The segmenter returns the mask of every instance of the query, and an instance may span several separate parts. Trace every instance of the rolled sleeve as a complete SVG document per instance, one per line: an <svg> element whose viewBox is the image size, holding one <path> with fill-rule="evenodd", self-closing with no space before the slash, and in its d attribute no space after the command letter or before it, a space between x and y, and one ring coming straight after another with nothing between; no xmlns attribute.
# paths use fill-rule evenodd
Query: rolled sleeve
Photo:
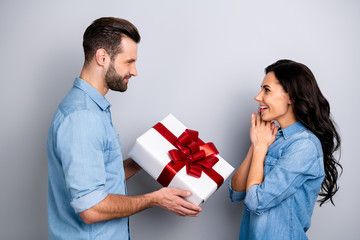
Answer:
<svg viewBox="0 0 360 240"><path fill-rule="evenodd" d="M102 190L96 190L92 192L79 198L77 198L73 199L70 203L71 205L74 209L76 213L79 213L84 211L94 206L106 198L107 194Z"/></svg>
<svg viewBox="0 0 360 240"><path fill-rule="evenodd" d="M66 117L59 127L57 135L57 153L61 162L66 183L66 187L70 194L71 198L70 203L76 212L82 212L94 206L103 200L108 195L104 191L106 176L104 158L104 132L103 125L98 115L88 110L82 110L72 113Z"/></svg>
<svg viewBox="0 0 360 240"><path fill-rule="evenodd" d="M257 214L261 214L261 211L257 211L258 207L258 203L259 203L258 199L257 190L259 185L255 184L256 185L252 185L248 190L246 194L245 201L244 199L244 204L248 209L248 210Z"/></svg>
<svg viewBox="0 0 360 240"><path fill-rule="evenodd" d="M229 195L232 202L239 202L243 200L244 200L246 192L244 191L239 191L241 192L232 189L231 184L232 178L230 178L228 182Z"/></svg>

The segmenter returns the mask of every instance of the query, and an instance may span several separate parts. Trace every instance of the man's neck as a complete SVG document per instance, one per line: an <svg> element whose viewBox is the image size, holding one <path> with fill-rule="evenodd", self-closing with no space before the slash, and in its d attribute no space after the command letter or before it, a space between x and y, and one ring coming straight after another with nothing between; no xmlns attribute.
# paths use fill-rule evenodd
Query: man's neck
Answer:
<svg viewBox="0 0 360 240"><path fill-rule="evenodd" d="M80 78L82 79L88 83L92 86L103 96L105 96L107 93L109 89L105 83L104 77L103 77L101 73L95 70L91 70L93 69L90 67L86 67L84 66L80 74Z"/></svg>

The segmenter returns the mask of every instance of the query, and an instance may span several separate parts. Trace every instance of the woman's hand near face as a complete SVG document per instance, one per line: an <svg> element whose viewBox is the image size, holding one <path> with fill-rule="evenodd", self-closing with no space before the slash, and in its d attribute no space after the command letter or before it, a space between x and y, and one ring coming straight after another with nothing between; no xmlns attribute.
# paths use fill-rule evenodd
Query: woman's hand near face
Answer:
<svg viewBox="0 0 360 240"><path fill-rule="evenodd" d="M265 157L267 152L268 147L275 141L278 128L273 124L275 123L267 122L263 121L260 116L260 113L257 114L253 113L251 117L250 137L252 142L253 147L253 151L251 163L248 176L246 183L246 191L250 190L250 187L257 184L261 184L263 181L263 174Z"/></svg>
<svg viewBox="0 0 360 240"><path fill-rule="evenodd" d="M250 137L251 141L254 146L255 147L259 146L268 148L275 140L278 129L278 128L277 126L276 128L274 123L268 122L262 120L259 111L258 114L253 113L251 117Z"/></svg>

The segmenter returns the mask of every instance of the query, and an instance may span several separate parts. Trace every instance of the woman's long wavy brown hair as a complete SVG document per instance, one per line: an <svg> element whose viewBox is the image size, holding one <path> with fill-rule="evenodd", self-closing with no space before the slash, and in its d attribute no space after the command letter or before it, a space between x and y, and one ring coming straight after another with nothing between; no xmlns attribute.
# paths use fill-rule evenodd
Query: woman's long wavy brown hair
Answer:
<svg viewBox="0 0 360 240"><path fill-rule="evenodd" d="M334 154L337 150L340 150L341 139L335 127L335 123L332 119L330 111L330 106L328 102L321 92L314 76L310 69L303 64L288 60L280 60L265 69L265 73L274 72L277 79L282 86L284 90L288 93L290 98L293 102L293 108L296 118L317 136L321 143L324 157L324 161L325 177L322 183L320 194L319 194L322 198L319 200L320 206L329 199L334 206L333 197L339 188L337 181L341 173L339 173L338 168L342 171L343 169L340 163L335 159Z"/></svg>

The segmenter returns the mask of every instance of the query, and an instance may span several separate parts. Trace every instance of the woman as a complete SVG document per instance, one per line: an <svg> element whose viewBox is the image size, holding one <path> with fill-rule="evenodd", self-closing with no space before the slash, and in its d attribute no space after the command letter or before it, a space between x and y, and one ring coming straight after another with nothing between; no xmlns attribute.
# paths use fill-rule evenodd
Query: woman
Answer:
<svg viewBox="0 0 360 240"><path fill-rule="evenodd" d="M289 60L281 60L265 68L266 75L262 83L260 93L254 98L259 104L258 114L253 113L251 117L250 137L252 144L244 161L229 182L229 190L232 201L244 201L245 208L243 212L239 239L274 239L278 240L301 239L308 239L305 232L310 228L311 217L317 197L320 191L320 206L329 200L333 203L333 196L337 191L338 167L342 170L341 166L334 157L334 153L340 146L340 138L330 116L330 107L328 102L322 94L311 71L305 65ZM272 121L276 121L281 128L276 127Z"/></svg>

